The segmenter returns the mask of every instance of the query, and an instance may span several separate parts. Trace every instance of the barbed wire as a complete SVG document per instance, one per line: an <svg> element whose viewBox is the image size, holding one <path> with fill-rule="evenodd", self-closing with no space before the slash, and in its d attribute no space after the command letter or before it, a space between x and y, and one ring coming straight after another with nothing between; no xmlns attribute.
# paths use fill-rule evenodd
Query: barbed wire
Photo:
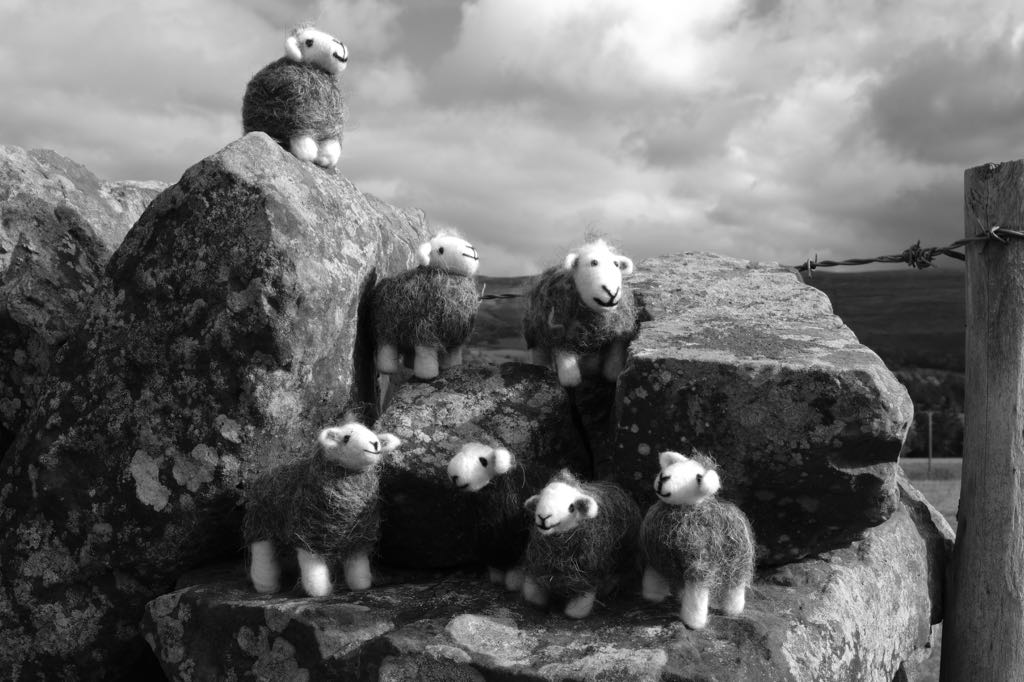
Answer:
<svg viewBox="0 0 1024 682"><path fill-rule="evenodd" d="M790 266L799 272L808 272L809 276L816 269L820 267L855 266L876 263L904 263L916 269L924 269L933 266L932 261L938 256L942 255L963 261L966 256L958 250L970 243L997 241L1006 245L1008 238L1024 238L1024 232L996 225L977 235L960 239L946 246L938 247L921 247L920 240L900 254L887 255L870 258L859 258L836 261L828 260L809 259L800 265Z"/></svg>

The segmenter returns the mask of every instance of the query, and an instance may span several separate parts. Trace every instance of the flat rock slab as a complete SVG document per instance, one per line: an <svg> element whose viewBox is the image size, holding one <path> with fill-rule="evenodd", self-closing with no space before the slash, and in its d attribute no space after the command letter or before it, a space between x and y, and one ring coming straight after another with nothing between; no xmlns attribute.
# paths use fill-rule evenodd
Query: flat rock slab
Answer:
<svg viewBox="0 0 1024 682"><path fill-rule="evenodd" d="M768 563L786 562L845 544L889 517L897 507L896 462L914 410L907 392L873 351L863 346L832 311L826 295L802 283L792 270L707 254L682 254L641 261L631 285L641 293L649 317L631 347L628 365L619 379L615 400L617 424L612 453L604 472L632 490L643 507L650 503L659 451L699 449L717 459L723 473L723 496L738 503L751 518L759 544L759 560Z"/></svg>
<svg viewBox="0 0 1024 682"><path fill-rule="evenodd" d="M422 582L377 586L363 593L343 593L321 600L302 598L297 590L273 598L256 595L241 579L191 586L150 601L142 629L171 680L221 679L500 680L848 680L890 682L905 662L921 658L928 644L951 534L930 521L926 504L907 489L907 504L852 546L783 567L762 571L748 594L747 609L739 618L714 612L705 631L689 631L678 620L676 603L646 604L633 592L610 600L585 621L572 621L556 613L543 613L482 580L457 573Z"/></svg>
<svg viewBox="0 0 1024 682"><path fill-rule="evenodd" d="M463 366L448 370L431 382L409 382L397 390L389 407L376 425L377 432L392 432L404 440L402 447L389 457L382 473L383 521L380 555L387 564L416 568L453 567L476 561L470 539L476 520L469 496L454 489L447 475L447 463L465 442L475 441L507 447L521 462L554 470L566 466L583 475L590 475L591 461L573 424L569 400L548 369L518 363L508 363L498 366Z"/></svg>

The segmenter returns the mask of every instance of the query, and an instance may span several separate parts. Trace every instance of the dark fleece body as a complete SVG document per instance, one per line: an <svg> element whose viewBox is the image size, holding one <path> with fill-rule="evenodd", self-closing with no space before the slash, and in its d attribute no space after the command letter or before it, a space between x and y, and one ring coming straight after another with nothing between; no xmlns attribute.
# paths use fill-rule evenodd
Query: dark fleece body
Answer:
<svg viewBox="0 0 1024 682"><path fill-rule="evenodd" d="M548 269L539 276L529 294L523 320L523 330L528 348L563 350L579 353L598 353L611 342L618 339L628 342L636 338L638 331L637 311L634 295L623 281L621 301L615 308L603 313L594 311L584 305L577 292L571 271L558 267Z"/></svg>
<svg viewBox="0 0 1024 682"><path fill-rule="evenodd" d="M583 592L595 592L600 596L612 592L622 577L637 569L636 548L641 518L637 505L623 489L610 482L581 483L573 479L572 484L598 501L599 513L595 519L584 520L575 530L544 536L532 528L526 555L526 573L542 587L554 594L568 597Z"/></svg>
<svg viewBox="0 0 1024 682"><path fill-rule="evenodd" d="M268 65L254 75L247 85L243 100L242 110L243 132L263 131L286 147L291 138L298 135L308 135L317 140L342 137L344 122L344 101L336 77L315 66L282 58Z"/></svg>
<svg viewBox="0 0 1024 682"><path fill-rule="evenodd" d="M517 465L506 474L498 476L480 491L473 493L473 509L477 512L479 521L475 528L474 543L477 556L488 566L504 570L512 569L521 562L529 537L532 519L523 506L526 499L543 487L543 479L528 474L524 467Z"/></svg>
<svg viewBox="0 0 1024 682"><path fill-rule="evenodd" d="M479 303L479 295L474 278L453 274L438 268L422 266L381 280L374 289L372 307L373 326L378 344L393 344L406 351L416 346L453 348L464 344L471 335Z"/></svg>
<svg viewBox="0 0 1024 682"><path fill-rule="evenodd" d="M263 474L248 485L246 513L243 524L243 534L247 544L261 540L272 540L277 548L302 548L319 555L342 559L358 551L371 551L379 538L380 518L378 497L379 477L375 466L363 472L352 472L337 464L331 463L318 452L313 458L284 465Z"/></svg>

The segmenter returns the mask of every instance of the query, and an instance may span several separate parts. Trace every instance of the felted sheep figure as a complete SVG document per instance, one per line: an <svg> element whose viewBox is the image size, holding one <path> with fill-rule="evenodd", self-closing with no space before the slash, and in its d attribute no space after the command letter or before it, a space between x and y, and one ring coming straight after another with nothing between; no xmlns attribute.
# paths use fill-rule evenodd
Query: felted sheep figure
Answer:
<svg viewBox="0 0 1024 682"><path fill-rule="evenodd" d="M301 26L292 31L285 43L285 56L271 63L254 75L247 85L243 100L242 116L243 132L264 131L299 159L327 168L334 168L340 158L344 120L344 101L337 79L348 63L348 47L332 36L309 26Z"/></svg>
<svg viewBox="0 0 1024 682"><path fill-rule="evenodd" d="M523 320L524 337L528 348L532 350L534 364L554 366L561 386L575 387L581 384L580 355L597 354L601 360L603 376L609 381L616 381L625 364L628 343L636 337L638 326L636 305L632 293L622 277L633 273L634 265L631 259L613 252L603 240L598 239L567 255L562 266L550 268L541 274L529 293Z"/></svg>
<svg viewBox="0 0 1024 682"><path fill-rule="evenodd" d="M639 509L631 497L618 485L610 482L582 482L566 470L561 470L539 493L526 500L525 507L533 516L533 525L525 556L525 576L521 593L526 601L537 606L546 607L552 594L568 598L564 612L568 617L578 619L587 617L591 613L596 597L610 593L617 587L620 579L636 567L636 546L641 518Z"/></svg>
<svg viewBox="0 0 1024 682"><path fill-rule="evenodd" d="M474 277L479 265L479 255L471 243L454 234L442 232L418 248L419 267L381 280L373 291L372 306L373 326L376 338L376 368L383 374L397 373L400 368L399 353L414 353L413 371L417 378L429 380L438 377L440 370L461 364L463 348L472 331L479 304L479 296Z"/></svg>
<svg viewBox="0 0 1024 682"><path fill-rule="evenodd" d="M510 591L520 591L523 584L522 561L532 522L523 505L528 495L540 489L544 481L538 480L537 468L524 466L505 448L496 448L477 442L471 442L463 445L448 463L447 474L456 488L472 495L477 521L474 540L477 554L487 564L490 582L503 585Z"/></svg>
<svg viewBox="0 0 1024 682"><path fill-rule="evenodd" d="M753 581L755 542L750 524L744 513L734 504L716 498L721 483L715 461L697 452L691 457L670 451L661 453L659 460L661 469L655 480L654 488L660 499L646 513L641 529L640 545L646 567L643 578L643 597L654 602L661 602L675 590L681 603L680 619L690 629L703 629L707 622L710 597L718 597L723 611L729 615L737 615L744 610L746 588Z"/></svg>
<svg viewBox="0 0 1024 682"><path fill-rule="evenodd" d="M369 557L378 540L380 523L378 463L383 455L396 449L402 442L392 434L377 434L359 423L350 422L340 426L327 428L320 432L316 450L312 457L277 467L262 474L248 485L246 512L243 524L243 535L251 553L250 578L257 593L274 593L280 590L280 571L278 553L283 550L296 550L303 590L311 597L327 596L332 592L331 565L342 561L346 586L352 590L365 590L372 584Z"/></svg>

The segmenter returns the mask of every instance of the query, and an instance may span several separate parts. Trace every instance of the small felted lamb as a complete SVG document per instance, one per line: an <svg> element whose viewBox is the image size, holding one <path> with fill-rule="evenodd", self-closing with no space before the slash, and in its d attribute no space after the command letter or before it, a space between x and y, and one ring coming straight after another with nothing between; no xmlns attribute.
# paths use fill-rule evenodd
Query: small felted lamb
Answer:
<svg viewBox="0 0 1024 682"><path fill-rule="evenodd" d="M633 273L634 267L631 259L614 253L603 240L598 239L567 255L563 266L551 268L540 275L529 294L523 321L524 336L535 363L555 367L561 385L571 387L581 384L580 355L598 354L602 362L602 374L609 381L616 381L625 364L627 346L637 335L637 313L634 297L622 277Z"/></svg>
<svg viewBox="0 0 1024 682"><path fill-rule="evenodd" d="M375 288L372 301L372 315L377 347L376 364L378 372L389 374L398 373L400 366L399 353L414 353L414 375L421 379L433 379L444 369L461 364L463 347L472 332L479 303L479 296L474 277L479 265L479 254L469 242L453 234L441 233L420 246L418 252L420 266L395 276L382 279Z"/></svg>
<svg viewBox="0 0 1024 682"><path fill-rule="evenodd" d="M655 490L660 499L648 511L642 523L640 544L646 566L643 581L643 596L650 601L661 602L675 590L681 603L680 619L690 629L702 629L707 623L709 601L712 596L719 597L725 614L735 615L744 611L745 591L753 579L755 543L749 520L736 505L715 497L721 483L714 461L698 452L689 458L677 452L665 452L660 455L661 470L655 480Z"/></svg>
<svg viewBox="0 0 1024 682"><path fill-rule="evenodd" d="M263 131L300 159L327 168L335 167L340 156L344 119L344 101L336 77L347 67L348 51L345 45L330 35L307 25L292 30L285 43L285 56L271 63L254 75L248 84L243 98L242 115L243 132Z"/></svg>
<svg viewBox="0 0 1024 682"><path fill-rule="evenodd" d="M296 550L303 588L310 597L326 596L332 591L331 564L342 561L346 585L352 590L368 589L371 584L369 557L377 542L379 534L379 483L377 465L382 455L396 449L401 441L392 434L377 435L361 424L350 422L342 426L326 428L319 434L317 450L312 457L278 467L262 474L247 486L247 502L242 534L251 551L250 579L259 593L273 593L280 589L279 551Z"/></svg>
<svg viewBox="0 0 1024 682"><path fill-rule="evenodd" d="M613 591L621 578L635 567L636 546L640 522L640 511L630 496L618 485L608 482L582 482L565 469L554 476L540 493L529 498L524 505L532 514L534 522L525 557L525 576L522 593L527 602L545 607L551 594L568 597L564 612L570 618L584 618L590 614L596 597Z"/></svg>
<svg viewBox="0 0 1024 682"><path fill-rule="evenodd" d="M496 584L502 584L510 591L521 590L523 582L522 560L533 520L523 507L526 497L542 486L534 468L523 467L506 448L496 448L480 443L473 442L464 444L448 463L447 473L455 487L472 495L477 519L475 541L477 555L487 564L490 580Z"/></svg>

